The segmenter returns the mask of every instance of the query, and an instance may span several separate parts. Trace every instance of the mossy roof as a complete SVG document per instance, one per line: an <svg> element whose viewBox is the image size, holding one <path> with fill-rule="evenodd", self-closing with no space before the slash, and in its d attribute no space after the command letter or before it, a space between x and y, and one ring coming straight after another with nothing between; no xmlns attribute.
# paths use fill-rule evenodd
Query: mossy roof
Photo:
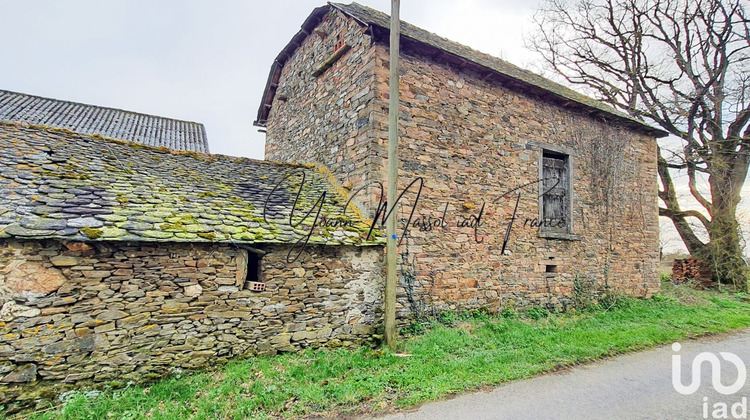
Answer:
<svg viewBox="0 0 750 420"><path fill-rule="evenodd" d="M376 245L381 239L365 239L370 225L352 205L345 214L346 193L337 188L325 172L313 166L279 163L211 154L172 151L58 129L20 124L0 123L0 238L50 238L89 241L292 243L306 236L312 226L314 213L294 228L288 219L304 172L306 179L293 221L296 225L322 194L327 194L320 213L330 221L339 221L339 226L315 226L309 244L350 245ZM264 220L264 207L267 203L267 212ZM279 184L289 174L287 181Z"/></svg>
<svg viewBox="0 0 750 420"><path fill-rule="evenodd" d="M96 134L107 137L136 142L145 145L188 151L209 152L207 137L203 124L112 108L49 98L4 90L0 90L0 121L9 122L22 122L71 130L79 133Z"/></svg>
<svg viewBox="0 0 750 420"><path fill-rule="evenodd" d="M435 49L444 60L449 56L472 63L482 69L491 71L500 78L510 82L519 89L530 94L541 95L559 105L582 109L586 112L616 120L629 127L659 137L664 137L668 134L588 96L584 95L532 72L521 68L499 58L477 51L466 46L442 37L401 20L401 42L403 46L416 45ZM362 24L380 30L374 32L376 39L387 43L390 29L390 15L356 3L346 4L328 3L328 5L315 9L308 19L304 22L300 31L277 57L272 67L255 124L261 126L265 125L275 94L275 86L278 82L284 63L290 58L302 42L312 31L331 8L339 10Z"/></svg>

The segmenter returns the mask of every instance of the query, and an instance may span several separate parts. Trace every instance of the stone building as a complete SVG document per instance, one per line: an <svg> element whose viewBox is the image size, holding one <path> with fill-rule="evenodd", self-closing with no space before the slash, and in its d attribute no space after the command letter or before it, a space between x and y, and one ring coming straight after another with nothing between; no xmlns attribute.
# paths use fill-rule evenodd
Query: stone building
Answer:
<svg viewBox="0 0 750 420"><path fill-rule="evenodd" d="M658 231L656 138L666 134L594 100L523 69L402 22L400 75L399 186L404 192L398 216L404 233L400 245L401 315L444 309L486 307L493 311L535 305L558 309L568 305L576 293L600 293L609 289L636 296L649 296L658 290ZM386 181L389 43L389 16L355 3L347 5L330 3L314 10L273 64L255 123L267 130L266 158L278 161L314 163L328 167L338 182L350 191L369 218L377 215L381 186Z"/></svg>
<svg viewBox="0 0 750 420"><path fill-rule="evenodd" d="M312 165L285 164L192 152L180 152L55 128L0 121L0 404L12 410L11 402L22 405L72 386L119 385L158 378L173 370L209 366L234 356L292 351L311 346L349 346L373 340L382 302L381 240L369 233L369 226L356 211L345 212L346 197L329 182L330 174Z"/></svg>

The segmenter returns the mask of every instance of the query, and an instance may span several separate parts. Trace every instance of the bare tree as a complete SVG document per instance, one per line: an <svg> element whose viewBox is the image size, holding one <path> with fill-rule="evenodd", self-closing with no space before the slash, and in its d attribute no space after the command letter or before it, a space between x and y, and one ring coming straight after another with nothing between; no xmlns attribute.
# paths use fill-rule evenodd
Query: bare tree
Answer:
<svg viewBox="0 0 750 420"><path fill-rule="evenodd" d="M715 278L725 283L743 284L747 281L747 269L741 254L740 235L736 212L750 162L750 22L742 0L566 0L545 0L533 18L537 27L527 46L541 54L546 67L561 75L568 83L582 87L600 100L639 119L659 126L680 140L676 151L660 147L658 160L660 215L670 218L690 253L710 264ZM686 170L691 195L706 211L682 210L670 170ZM696 220L705 231L709 240L701 240L701 235L690 222ZM708 195L700 192L699 181L707 177Z"/></svg>

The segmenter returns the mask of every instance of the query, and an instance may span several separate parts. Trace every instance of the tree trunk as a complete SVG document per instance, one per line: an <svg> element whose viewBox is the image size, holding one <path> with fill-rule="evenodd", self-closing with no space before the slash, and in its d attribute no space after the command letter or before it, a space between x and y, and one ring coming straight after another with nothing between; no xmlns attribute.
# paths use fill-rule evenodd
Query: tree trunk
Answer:
<svg viewBox="0 0 750 420"><path fill-rule="evenodd" d="M659 198L664 202L666 208L660 208L660 216L668 217L673 223L684 244L686 245L689 253L695 257L700 258L708 259L710 253L707 246L696 236L691 225L686 218L680 207L672 178L666 161L662 156L661 148L657 147L658 159L658 172L660 180L662 184L662 190L659 194Z"/></svg>
<svg viewBox="0 0 750 420"><path fill-rule="evenodd" d="M713 203L712 220L708 227L709 240L708 247L709 256L701 256L710 264L715 279L726 284L742 285L746 284L748 271L747 266L743 258L740 243L740 232L736 214L737 207L741 198L740 193L747 170L747 164L741 161L744 157L737 156L723 159L717 159L720 155L716 154L712 163L712 173L709 178ZM738 182L738 171L742 177Z"/></svg>
<svg viewBox="0 0 750 420"><path fill-rule="evenodd" d="M746 273L747 267L743 259L739 241L738 223L733 210L716 208L714 215L709 231L710 242L708 248L711 255L707 257L702 258L710 264L715 279L725 284L744 285L746 282Z"/></svg>
<svg viewBox="0 0 750 420"><path fill-rule="evenodd" d="M709 264L715 280L725 284L744 285L748 283L748 268L743 258L740 242L739 224L736 217L736 210L740 200L740 193L743 183L736 178L743 180L747 172L747 163L739 157L735 157L721 163L717 158L713 162L713 172L709 179L713 201L710 221L706 225L710 242L704 243L698 238L679 205L671 176L666 162L659 154L659 174L663 187L660 197L666 205L666 209L660 209L660 215L670 218L691 255Z"/></svg>

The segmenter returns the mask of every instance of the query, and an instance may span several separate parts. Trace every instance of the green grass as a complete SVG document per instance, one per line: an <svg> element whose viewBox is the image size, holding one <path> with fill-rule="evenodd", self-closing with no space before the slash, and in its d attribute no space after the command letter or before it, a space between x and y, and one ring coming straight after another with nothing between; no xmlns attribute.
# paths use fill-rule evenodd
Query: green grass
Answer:
<svg viewBox="0 0 750 420"><path fill-rule="evenodd" d="M747 295L696 291L666 285L663 294L649 300L622 299L616 306L606 310L596 308L578 313L554 314L532 311L533 317L506 312L501 316L490 316L480 312L468 315L445 314L425 328L424 333L404 338L400 351L411 356L404 357L387 351L364 348L356 350L321 350L236 361L216 371L170 378L147 387L137 386L106 392L95 398L87 398L80 392L63 407L33 415L35 419L149 418L156 419L251 418L336 416L404 407L489 385L493 385L621 353L647 348L696 336L750 326L750 306Z"/></svg>

